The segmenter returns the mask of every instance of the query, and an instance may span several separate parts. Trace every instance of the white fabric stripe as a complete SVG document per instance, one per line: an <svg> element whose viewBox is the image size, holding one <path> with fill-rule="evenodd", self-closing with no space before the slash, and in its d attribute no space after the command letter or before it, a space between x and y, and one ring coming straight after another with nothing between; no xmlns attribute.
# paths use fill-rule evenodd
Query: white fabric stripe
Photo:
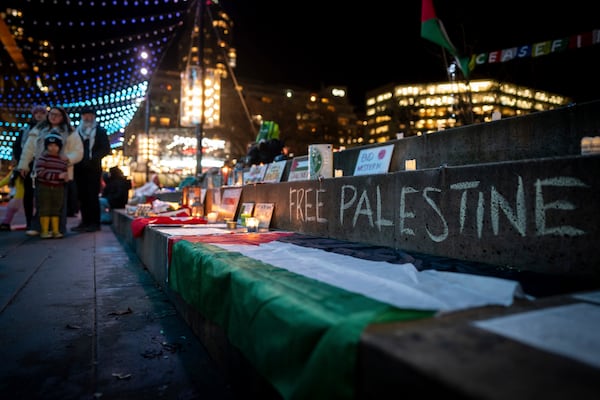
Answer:
<svg viewBox="0 0 600 400"><path fill-rule="evenodd" d="M274 241L256 246L233 244L213 244L227 250L239 252L244 255L293 272L404 309L435 310L447 312L488 305L510 306L514 297L522 295L522 291L518 282L504 279L451 272L429 270L419 271L411 264L393 264L385 262L371 261L291 244Z"/></svg>

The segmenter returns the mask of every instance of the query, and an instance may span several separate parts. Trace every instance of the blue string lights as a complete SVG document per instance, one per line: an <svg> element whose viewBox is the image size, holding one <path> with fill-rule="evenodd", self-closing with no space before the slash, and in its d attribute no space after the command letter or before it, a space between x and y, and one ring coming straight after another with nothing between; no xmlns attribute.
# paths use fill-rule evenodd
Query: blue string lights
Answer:
<svg viewBox="0 0 600 400"><path fill-rule="evenodd" d="M124 129L132 119L145 97L152 74L158 67L163 56L181 28L190 9L196 3L191 0L102 1L36 0L4 0L0 9L0 24L4 24L11 37L1 37L5 47L0 54L0 68L2 75L0 86L0 159L12 159L12 146L21 128L31 119L31 107L35 104L64 107L76 125L79 121L79 111L84 107L92 106L97 110L98 120L107 129L113 149L122 146L122 136ZM16 51L5 43L14 40Z"/></svg>

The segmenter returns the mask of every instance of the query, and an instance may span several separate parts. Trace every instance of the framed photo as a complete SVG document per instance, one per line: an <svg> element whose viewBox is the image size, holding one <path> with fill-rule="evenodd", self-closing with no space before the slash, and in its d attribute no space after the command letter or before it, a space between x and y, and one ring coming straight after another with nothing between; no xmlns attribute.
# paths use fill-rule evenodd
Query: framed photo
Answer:
<svg viewBox="0 0 600 400"><path fill-rule="evenodd" d="M225 188L221 196L220 203L216 207L219 214L220 219L230 218L233 219L238 206L239 200L241 196L242 188ZM218 189L212 192L220 192ZM215 206L215 204L212 205Z"/></svg>

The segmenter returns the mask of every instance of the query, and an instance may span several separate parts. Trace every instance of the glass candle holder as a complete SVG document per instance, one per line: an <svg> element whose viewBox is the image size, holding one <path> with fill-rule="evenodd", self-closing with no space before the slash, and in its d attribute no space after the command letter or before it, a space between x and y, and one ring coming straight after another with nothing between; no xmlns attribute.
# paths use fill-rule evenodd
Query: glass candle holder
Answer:
<svg viewBox="0 0 600 400"><path fill-rule="evenodd" d="M217 222L218 214L217 212L209 212L206 217L208 223L213 224Z"/></svg>
<svg viewBox="0 0 600 400"><path fill-rule="evenodd" d="M247 218L246 219L246 227L248 232L257 232L258 230L259 221L258 218L253 217L249 217Z"/></svg>

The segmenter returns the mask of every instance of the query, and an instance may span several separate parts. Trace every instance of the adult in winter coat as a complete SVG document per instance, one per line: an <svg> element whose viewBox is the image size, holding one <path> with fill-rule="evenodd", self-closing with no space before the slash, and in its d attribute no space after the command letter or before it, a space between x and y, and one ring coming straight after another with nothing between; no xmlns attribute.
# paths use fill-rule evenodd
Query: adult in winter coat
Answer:
<svg viewBox="0 0 600 400"><path fill-rule="evenodd" d="M80 224L70 229L76 232L92 232L100 230L100 203L99 199L101 190L102 170L102 159L110 153L111 149L106 129L97 123L95 110L90 108L86 108L81 111L81 120L76 130L83 144L84 153L81 161L75 164L74 168L75 180L81 218Z"/></svg>
<svg viewBox="0 0 600 400"><path fill-rule="evenodd" d="M60 107L51 107L47 115L46 120L41 122L30 130L21 155L17 168L24 178L32 172L31 163L35 163L35 159L39 157L45 149L45 140L48 135L53 134L58 134L62 139L63 145L61 152L68 160L68 180L72 180L74 177L73 165L81 160L83 156L83 145L80 137L75 132L68 115L64 109ZM38 236L40 232L40 222L37 207L32 218L31 227L25 233L30 236ZM60 231L63 235L66 233L67 207L66 201L67 197L66 192L64 198L64 203L60 218ZM34 202L37 202L38 192L34 189ZM67 185L65 185L65 193L67 190Z"/></svg>

